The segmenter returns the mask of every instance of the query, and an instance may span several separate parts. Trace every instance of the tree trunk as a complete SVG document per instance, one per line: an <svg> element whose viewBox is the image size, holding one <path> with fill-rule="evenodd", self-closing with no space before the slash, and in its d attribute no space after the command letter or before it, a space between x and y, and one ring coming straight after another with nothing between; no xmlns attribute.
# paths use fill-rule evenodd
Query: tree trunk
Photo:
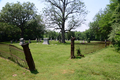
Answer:
<svg viewBox="0 0 120 80"><path fill-rule="evenodd" d="M21 38L24 38L24 29L23 28L19 28L21 29Z"/></svg>
<svg viewBox="0 0 120 80"><path fill-rule="evenodd" d="M62 22L63 20L62 25L62 30L61 28L62 36L62 43L65 43L65 18L64 18L63 19ZM64 17L64 15L63 13L63 17Z"/></svg>
<svg viewBox="0 0 120 80"><path fill-rule="evenodd" d="M66 0L63 1L63 5L62 18L62 30L61 28L62 36L62 43L65 43L65 10L66 6L65 8L65 2Z"/></svg>
<svg viewBox="0 0 120 80"><path fill-rule="evenodd" d="M65 43L65 33L64 29L61 30L62 34L62 43Z"/></svg>

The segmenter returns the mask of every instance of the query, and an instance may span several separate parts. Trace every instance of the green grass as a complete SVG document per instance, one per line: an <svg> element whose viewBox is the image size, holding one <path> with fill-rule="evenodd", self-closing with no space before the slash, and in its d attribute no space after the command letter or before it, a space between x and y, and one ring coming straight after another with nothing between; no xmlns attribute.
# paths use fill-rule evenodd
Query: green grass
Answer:
<svg viewBox="0 0 120 80"><path fill-rule="evenodd" d="M30 44L29 46L37 69L38 73L35 74L35 72L31 73L30 71L23 68L13 62L6 59L4 59L0 57L0 80L120 80L120 54L114 51L115 50L111 47L105 48L96 52L88 54L83 58L79 59L70 59L70 41L65 44L61 44L55 41L50 41L51 44L49 45L44 45L41 43L36 44L35 42ZM22 48L18 43L14 43L14 45L20 48Z"/></svg>

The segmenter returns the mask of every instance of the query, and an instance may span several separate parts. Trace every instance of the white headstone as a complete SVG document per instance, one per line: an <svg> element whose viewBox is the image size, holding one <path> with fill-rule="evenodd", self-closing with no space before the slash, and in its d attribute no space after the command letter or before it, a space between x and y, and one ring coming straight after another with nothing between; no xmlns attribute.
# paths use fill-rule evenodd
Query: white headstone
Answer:
<svg viewBox="0 0 120 80"><path fill-rule="evenodd" d="M44 38L43 44L45 44L49 45L49 39L48 38Z"/></svg>
<svg viewBox="0 0 120 80"><path fill-rule="evenodd" d="M83 42L84 44L84 39Z"/></svg>
<svg viewBox="0 0 120 80"><path fill-rule="evenodd" d="M24 43L24 38L20 38L20 42L19 45L23 45Z"/></svg>

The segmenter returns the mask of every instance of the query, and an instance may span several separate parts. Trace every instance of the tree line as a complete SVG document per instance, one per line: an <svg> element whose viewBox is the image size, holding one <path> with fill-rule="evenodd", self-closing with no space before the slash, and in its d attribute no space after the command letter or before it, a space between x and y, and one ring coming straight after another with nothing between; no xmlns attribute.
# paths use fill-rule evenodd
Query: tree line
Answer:
<svg viewBox="0 0 120 80"><path fill-rule="evenodd" d="M100 39L96 39L94 34L90 33L89 30L87 30L83 32L78 31L74 31L66 32L65 35L65 40L70 40L71 38L71 36L76 38L76 40L88 40L88 38L91 40L98 40ZM61 32L51 31L53 30L47 30L44 34L45 39L46 38L50 38L48 39L52 40L50 39L55 40L57 39L58 41L60 39L61 41L62 36Z"/></svg>
<svg viewBox="0 0 120 80"><path fill-rule="evenodd" d="M108 40L112 41L115 45L117 50L120 50L119 46L120 48L120 0L110 0L110 4L108 4L104 10L101 9L95 16L93 19L93 22L90 22L89 25L90 29L89 27L89 32L93 33L95 36L95 38L102 40Z"/></svg>
<svg viewBox="0 0 120 80"><path fill-rule="evenodd" d="M34 4L29 2L24 3L22 4L19 2L15 3L6 3L6 4L2 9L0 12L0 41L5 41L14 39L15 40L19 40L20 38L31 39L35 39L37 37L42 37L45 29L45 26L42 19L42 16L37 14L36 8Z"/></svg>

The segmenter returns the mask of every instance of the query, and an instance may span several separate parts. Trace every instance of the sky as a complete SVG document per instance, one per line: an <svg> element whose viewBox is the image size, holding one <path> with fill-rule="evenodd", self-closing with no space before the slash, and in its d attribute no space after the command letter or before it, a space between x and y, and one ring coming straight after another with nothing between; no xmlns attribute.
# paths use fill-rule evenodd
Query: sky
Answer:
<svg viewBox="0 0 120 80"><path fill-rule="evenodd" d="M82 0L85 4L87 10L89 11L86 17L86 21L85 24L81 25L80 27L75 29L77 31L81 31L82 32L88 29L89 29L89 25L88 27L89 22L92 22L94 17L98 12L100 9L104 9L106 6L107 5L108 5L110 0ZM16 3L18 1L22 3L25 2L29 1L30 2L34 3L36 7L38 10L38 12L41 12L42 11L42 7L43 8L46 6L45 3L40 0L0 0L0 9L1 11L2 7L4 7L7 2L12 3Z"/></svg>

